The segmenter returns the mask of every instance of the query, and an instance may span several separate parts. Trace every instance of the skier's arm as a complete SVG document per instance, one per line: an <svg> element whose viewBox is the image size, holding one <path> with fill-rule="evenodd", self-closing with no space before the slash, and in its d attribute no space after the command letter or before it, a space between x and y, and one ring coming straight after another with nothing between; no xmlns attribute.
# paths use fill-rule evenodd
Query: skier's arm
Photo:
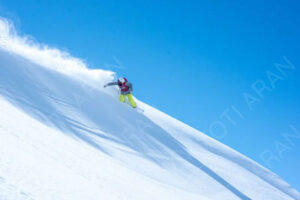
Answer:
<svg viewBox="0 0 300 200"><path fill-rule="evenodd" d="M105 87L109 86L118 85L118 83L116 82L111 82L103 86Z"/></svg>

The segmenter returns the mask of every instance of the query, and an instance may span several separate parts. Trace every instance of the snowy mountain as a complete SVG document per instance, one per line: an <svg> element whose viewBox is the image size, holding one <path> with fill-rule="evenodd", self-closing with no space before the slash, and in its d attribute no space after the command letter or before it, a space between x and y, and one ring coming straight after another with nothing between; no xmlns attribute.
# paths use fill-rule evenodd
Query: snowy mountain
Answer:
<svg viewBox="0 0 300 200"><path fill-rule="evenodd" d="M7 200L88 200L115 200L119 199L130 200L147 200L160 199L183 200L227 200L244 199L267 200L283 200L300 199L300 194L288 184L275 174L239 153L181 122L139 101L137 105L145 111L139 112L119 102L117 88L103 88L103 85L114 78L114 72L87 69L82 61L56 49L51 49L44 45L40 45L25 37L18 36L12 25L4 19L0 19L0 112L0 200Z"/></svg>

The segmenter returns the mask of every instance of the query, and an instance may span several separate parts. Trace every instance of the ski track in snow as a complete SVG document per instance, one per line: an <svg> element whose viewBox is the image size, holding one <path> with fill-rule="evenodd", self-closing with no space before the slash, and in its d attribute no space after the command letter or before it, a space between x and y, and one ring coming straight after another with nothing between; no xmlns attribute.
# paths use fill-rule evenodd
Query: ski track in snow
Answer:
<svg viewBox="0 0 300 200"><path fill-rule="evenodd" d="M5 179L1 177L0 178L0 199L3 200L34 200L31 196L31 195L21 191L13 185L6 183Z"/></svg>

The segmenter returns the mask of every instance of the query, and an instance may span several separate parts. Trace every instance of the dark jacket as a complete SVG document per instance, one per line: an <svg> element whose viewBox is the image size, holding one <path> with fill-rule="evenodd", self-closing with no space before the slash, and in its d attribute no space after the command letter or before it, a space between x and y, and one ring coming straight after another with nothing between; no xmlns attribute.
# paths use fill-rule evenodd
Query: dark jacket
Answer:
<svg viewBox="0 0 300 200"><path fill-rule="evenodd" d="M122 84L118 84L118 82L112 82L105 85L105 87L107 86L111 86L118 85L120 89L121 93L121 94L126 95L132 93L133 89L132 85L131 83L127 81L124 85Z"/></svg>

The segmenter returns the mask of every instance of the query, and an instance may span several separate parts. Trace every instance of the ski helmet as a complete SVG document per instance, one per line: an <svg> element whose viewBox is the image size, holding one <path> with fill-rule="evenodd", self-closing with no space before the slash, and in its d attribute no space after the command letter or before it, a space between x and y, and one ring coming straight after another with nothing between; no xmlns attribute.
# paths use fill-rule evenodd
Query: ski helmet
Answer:
<svg viewBox="0 0 300 200"><path fill-rule="evenodd" d="M126 82L126 78L120 77L118 80L119 83L124 84Z"/></svg>

